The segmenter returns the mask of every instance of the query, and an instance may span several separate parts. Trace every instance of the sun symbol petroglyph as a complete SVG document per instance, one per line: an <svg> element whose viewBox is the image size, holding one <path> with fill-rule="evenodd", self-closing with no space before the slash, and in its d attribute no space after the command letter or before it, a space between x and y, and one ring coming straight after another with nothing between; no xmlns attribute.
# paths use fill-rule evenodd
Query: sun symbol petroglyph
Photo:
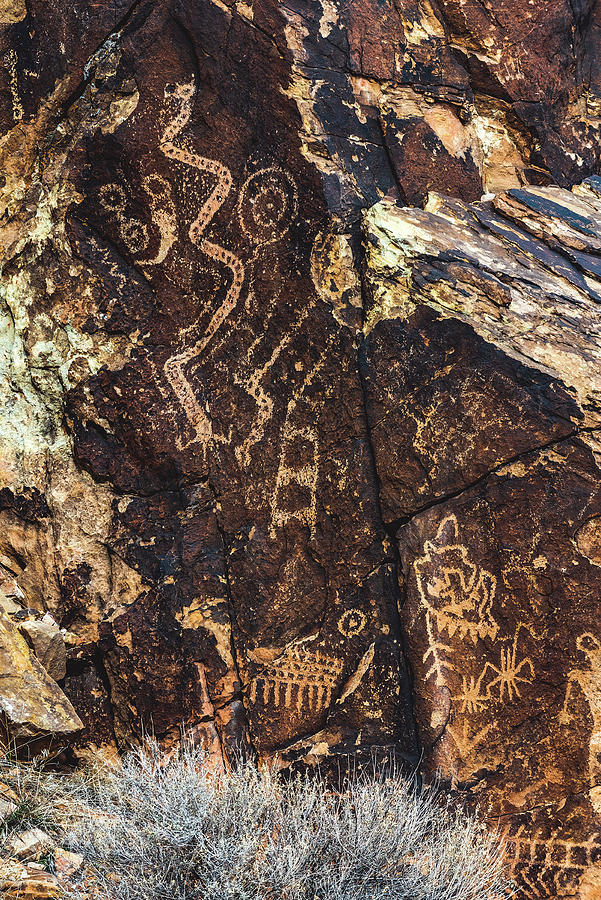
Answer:
<svg viewBox="0 0 601 900"><path fill-rule="evenodd" d="M340 618L337 626L340 633L346 637L353 637L359 635L363 630L367 622L367 618L363 612L357 609L351 609L344 612Z"/></svg>
<svg viewBox="0 0 601 900"><path fill-rule="evenodd" d="M498 626L492 615L492 608L496 587L496 579L492 573L478 567L471 559L467 548L459 543L457 518L451 514L439 525L435 538L425 542L423 556L415 560L413 566L420 598L420 609L424 612L429 645L423 660L431 660L431 667L425 678L435 675L438 686L445 684L445 672L455 668L450 659L452 652L448 643L456 633L463 639L469 640L475 645L479 639L488 638L494 640L498 633Z"/></svg>
<svg viewBox="0 0 601 900"><path fill-rule="evenodd" d="M573 715L570 710L570 701L575 689L579 687L588 705L593 722L589 745L589 766L590 802L597 813L601 814L601 641L593 634L588 632L579 636L576 643L577 650L584 654L589 664L587 668L577 668L569 672L563 708L559 718L560 724L567 725L572 721Z"/></svg>
<svg viewBox="0 0 601 900"><path fill-rule="evenodd" d="M314 712L320 711L330 705L333 693L339 681L343 668L343 662L336 658L323 654L318 651L307 651L297 647L287 650L278 658L266 666L252 681L250 693L250 702L255 705L258 695L262 697L263 706L273 703L275 707L283 706L287 708L295 707L299 713L306 709Z"/></svg>
<svg viewBox="0 0 601 900"><path fill-rule="evenodd" d="M486 662L485 671L493 671L497 675L487 684L487 696L493 696L493 688L498 687L498 700L502 702L506 692L509 702L516 698L522 698L518 684L531 684L535 676L533 661L529 657L518 660L517 648L520 630L524 626L520 624L516 629L512 645L500 648L500 663L498 667L490 662Z"/></svg>
<svg viewBox="0 0 601 900"><path fill-rule="evenodd" d="M196 87L195 78L187 83L175 85L171 92L166 89L166 97L170 93L179 109L164 129L159 148L168 158L193 168L214 178L214 183L211 191L189 229L190 240L209 258L231 270L231 280L225 297L213 315L203 336L193 345L170 357L165 364L164 371L189 420L196 430L196 440L206 447L213 436L211 422L207 411L198 400L185 372L185 367L195 358L202 354L237 303L245 279L245 270L242 261L231 251L204 236L205 231L228 197L232 186L232 178L229 168L218 161L204 157L189 149L180 134L191 118Z"/></svg>
<svg viewBox="0 0 601 900"><path fill-rule="evenodd" d="M257 171L250 176L240 190L237 209L241 226L251 243L259 245L269 244L281 239L287 231L297 212L298 203L296 186L289 175L274 165Z"/></svg>

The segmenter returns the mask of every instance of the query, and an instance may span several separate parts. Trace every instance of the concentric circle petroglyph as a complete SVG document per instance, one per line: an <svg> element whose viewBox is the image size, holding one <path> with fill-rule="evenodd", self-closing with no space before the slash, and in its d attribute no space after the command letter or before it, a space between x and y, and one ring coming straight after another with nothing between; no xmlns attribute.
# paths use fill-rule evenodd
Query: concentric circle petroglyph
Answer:
<svg viewBox="0 0 601 900"><path fill-rule="evenodd" d="M256 245L269 244L280 240L288 230L296 214L298 203L296 187L291 177L278 167L273 166L259 170L251 175L241 188L238 200L238 215L243 230L251 242Z"/></svg>
<svg viewBox="0 0 601 900"><path fill-rule="evenodd" d="M366 625L367 619L364 613L357 609L351 609L344 612L338 622L338 630L346 637L354 637L361 633Z"/></svg>

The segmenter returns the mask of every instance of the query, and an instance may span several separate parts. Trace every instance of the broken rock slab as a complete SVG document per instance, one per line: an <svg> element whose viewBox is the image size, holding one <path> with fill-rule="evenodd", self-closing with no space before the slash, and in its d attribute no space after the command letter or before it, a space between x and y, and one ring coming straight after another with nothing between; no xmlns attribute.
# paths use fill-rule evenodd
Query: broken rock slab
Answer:
<svg viewBox="0 0 601 900"><path fill-rule="evenodd" d="M47 734L70 734L82 728L82 724L72 705L55 681L50 676L36 657L14 623L4 615L0 615L0 706L9 734L15 737L35 737Z"/></svg>
<svg viewBox="0 0 601 900"><path fill-rule="evenodd" d="M365 244L370 303L361 353L368 415L385 525L396 541L401 562L402 618L413 675L415 706L427 773L439 772L458 793L490 810L491 821L506 834L508 858L522 898L598 898L601 894L601 643L598 600L601 587L601 361L599 235L601 231L601 182L593 177L571 192L556 188L513 190L485 202L466 204L435 196L423 211L381 202L365 218Z"/></svg>

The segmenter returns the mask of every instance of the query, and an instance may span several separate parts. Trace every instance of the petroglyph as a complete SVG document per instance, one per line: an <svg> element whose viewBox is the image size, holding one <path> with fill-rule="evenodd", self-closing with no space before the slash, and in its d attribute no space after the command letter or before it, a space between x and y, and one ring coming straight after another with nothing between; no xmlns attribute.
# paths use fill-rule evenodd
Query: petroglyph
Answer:
<svg viewBox="0 0 601 900"><path fill-rule="evenodd" d="M13 120L16 122L22 121L24 114L24 110L19 93L18 86L18 76L17 67L18 59L15 51L12 48L7 54L9 81L12 105ZM14 5L17 9L20 5L19 1ZM18 17L7 21L19 21ZM0 7L0 24L2 21L1 16L2 10Z"/></svg>
<svg viewBox="0 0 601 900"><path fill-rule="evenodd" d="M144 177L143 182L144 189L149 198L153 224L158 230L160 237L159 247L156 254L153 258L138 261L138 265L145 266L154 266L163 262L177 239L178 231L176 210L169 182L158 174L152 174Z"/></svg>
<svg viewBox="0 0 601 900"><path fill-rule="evenodd" d="M188 83L175 85L170 93L166 88L165 95L171 94L178 107L178 111L165 128L160 143L160 149L168 158L214 177L214 186L189 229L190 240L205 254L217 263L226 266L232 274L232 279L224 299L214 313L204 334L195 344L169 358L165 364L164 371L171 386L196 432L196 440L206 447L212 436L212 427L208 413L199 401L185 374L185 366L202 354L237 302L244 282L245 270L242 261L231 251L205 237L204 233L230 193L232 182L230 170L220 162L202 156L188 149L181 138L178 146L175 142L190 120L196 88L194 78Z"/></svg>
<svg viewBox="0 0 601 900"><path fill-rule="evenodd" d="M263 245L278 241L284 236L296 214L298 206L298 198L295 184L289 175L277 167L272 166L257 171L250 176L240 190L237 209L241 227L252 244Z"/></svg>
<svg viewBox="0 0 601 900"><path fill-rule="evenodd" d="M459 758L465 760L469 759L470 755L481 745L493 727L493 723L488 724L479 729L473 729L467 720L463 720L460 725L449 725L446 729L456 746L459 752Z"/></svg>
<svg viewBox="0 0 601 900"><path fill-rule="evenodd" d="M512 701L515 697L522 698L517 683L530 684L534 678L534 666L531 658L524 658L518 661L517 648L520 630L524 626L520 624L516 629L511 647L500 647L500 663L498 667L489 662L486 663L485 670L494 672L497 676L487 684L487 695L492 696L493 688L498 687L499 692L498 699L502 703L506 691L508 700Z"/></svg>
<svg viewBox="0 0 601 900"><path fill-rule="evenodd" d="M344 612L338 621L337 627L340 633L346 637L353 637L359 635L363 630L367 622L367 618L363 612L357 609L351 609Z"/></svg>
<svg viewBox="0 0 601 900"><path fill-rule="evenodd" d="M291 423L291 416L297 405L291 400L281 436L281 452L272 504L272 523L270 531L271 537L275 536L276 527L281 527L292 519L297 519L309 526L311 537L315 535L317 487L319 472L319 446L317 430L311 426L296 426ZM287 509L290 499L285 496L289 488L296 485L309 492L309 500ZM305 456L304 446L309 448L309 460L303 464L298 464L296 457L299 452Z"/></svg>
<svg viewBox="0 0 601 900"><path fill-rule="evenodd" d="M416 560L413 565L421 602L420 607L424 612L429 645L423 659L432 661L425 678L436 677L436 684L441 686L446 683L445 672L455 668L450 658L452 654L451 646L442 639L446 633L449 641L457 632L461 638L470 640L475 644L477 640L487 637L494 640L499 632L491 611L496 588L496 578L489 572L480 568L471 561L467 548L459 543L457 518L451 514L443 520L438 529L434 540L425 542L424 555Z"/></svg>
<svg viewBox="0 0 601 900"><path fill-rule="evenodd" d="M293 326L280 340L265 363L255 368L249 376L241 372L234 373L234 382L244 388L257 404L257 412L255 416L249 433L241 444L236 449L236 456L239 464L249 466L251 459L251 451L254 446L261 441L264 435L266 426L273 413L273 396L265 390L263 383L264 378L272 369L274 364L293 339L307 318L314 305L314 299L299 315ZM252 360L253 356L264 343L265 335L259 335L248 350L247 361Z"/></svg>
<svg viewBox="0 0 601 900"><path fill-rule="evenodd" d="M461 677L462 679L462 693L453 696L454 700L462 701L461 711L472 713L478 712L488 705L490 699L490 695L488 691L483 693L482 689L482 685L487 673L486 665L477 678L473 675L466 676L464 673Z"/></svg>
<svg viewBox="0 0 601 900"><path fill-rule="evenodd" d="M589 770L590 800L596 812L601 814L601 641L594 635L588 632L580 635L576 643L577 648L587 659L589 664L587 668L576 668L569 673L562 713L559 718L560 724L568 725L572 720L573 715L570 709L570 702L579 687L588 705L593 722L589 746Z"/></svg>
<svg viewBox="0 0 601 900"><path fill-rule="evenodd" d="M291 649L287 649L283 655L267 666L251 681L250 702L255 704L259 695L264 706L271 704L276 707L296 708L299 713L305 711L318 712L330 705L333 693L339 681L343 667L342 661L316 651L301 650L298 646Z"/></svg>
<svg viewBox="0 0 601 900"><path fill-rule="evenodd" d="M601 832L587 840L579 841L570 841L553 836L529 835L525 830L524 825L520 827L515 835L506 835L506 857L509 863L512 876L518 880L520 885L520 896L525 896L536 900L543 897L579 897L579 888L586 872L599 866L601 859ZM550 887L554 893L549 893Z"/></svg>
<svg viewBox="0 0 601 900"><path fill-rule="evenodd" d="M112 183L101 186L99 193L100 204L106 212L113 214L117 223L121 239L133 256L142 252L147 246L149 239L149 232L147 226L143 223L126 215L127 197L125 190L120 184Z"/></svg>
<svg viewBox="0 0 601 900"><path fill-rule="evenodd" d="M277 527L283 527L289 520L296 519L309 527L311 539L315 536L317 511L317 487L319 475L319 442L317 429L313 425L303 424L295 424L295 419L303 410L304 405L309 407L303 411L313 422L315 414L312 404L306 404L302 402L304 394L324 365L332 339L329 338L319 359L307 375L289 402L281 435L280 456L274 491L271 503L271 521L270 536L275 537ZM293 498L299 487L303 498L299 503Z"/></svg>
<svg viewBox="0 0 601 900"><path fill-rule="evenodd" d="M23 20L27 14L26 0L0 0L0 25L9 25Z"/></svg>

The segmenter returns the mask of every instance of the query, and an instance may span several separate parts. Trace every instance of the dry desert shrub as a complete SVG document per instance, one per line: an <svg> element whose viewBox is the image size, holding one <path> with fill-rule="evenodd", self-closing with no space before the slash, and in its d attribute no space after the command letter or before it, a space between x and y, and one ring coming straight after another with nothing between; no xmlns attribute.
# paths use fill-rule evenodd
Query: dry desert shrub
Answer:
<svg viewBox="0 0 601 900"><path fill-rule="evenodd" d="M87 876L69 890L72 900L92 896L106 900L497 900L512 894L503 864L501 842L473 817L446 804L432 791L419 791L398 774L349 777L342 793L332 792L322 778L303 774L284 780L273 770L242 765L224 776L207 770L201 752L188 748L166 762L155 745L125 759L120 768L104 769L70 783L70 800L79 813L63 823L64 845L85 856Z"/></svg>

